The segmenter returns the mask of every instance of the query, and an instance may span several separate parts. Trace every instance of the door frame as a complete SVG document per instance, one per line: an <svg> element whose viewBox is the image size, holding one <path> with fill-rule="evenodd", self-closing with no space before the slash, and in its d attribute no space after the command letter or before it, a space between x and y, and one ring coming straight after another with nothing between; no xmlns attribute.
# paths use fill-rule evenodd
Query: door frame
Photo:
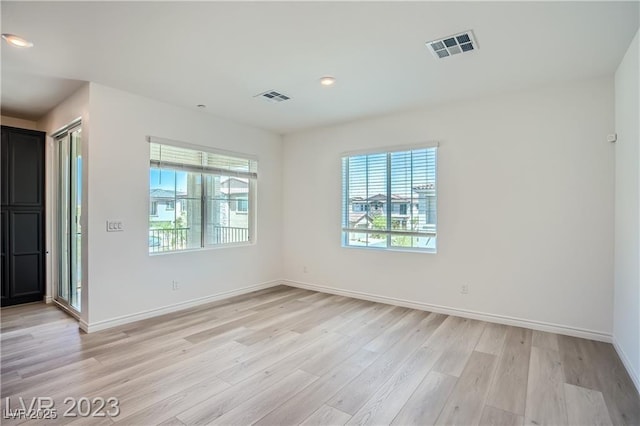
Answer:
<svg viewBox="0 0 640 426"><path fill-rule="evenodd" d="M50 211L52 227L51 239L52 255L52 264L51 301L78 320L80 320L83 307L80 300L80 310L73 306L69 300L65 300L59 297L59 290L61 283L61 271L60 267L62 262L61 243L62 236L60 226L60 202L61 180L60 157L61 153L60 148L60 140L66 136L70 138L70 134L75 130L82 127L82 119L79 117L51 134L52 144L51 157L54 173L50 174L51 180L51 190L52 196L55 200L51 207ZM83 276L85 276L84 261L82 260L80 266ZM82 196L86 198L86 191L83 184L83 193ZM77 249L84 254L81 243ZM81 139L80 144L83 153L84 143ZM82 241L86 238L83 230ZM81 178L84 185L84 180L82 176ZM84 168L84 157L83 159L83 170Z"/></svg>

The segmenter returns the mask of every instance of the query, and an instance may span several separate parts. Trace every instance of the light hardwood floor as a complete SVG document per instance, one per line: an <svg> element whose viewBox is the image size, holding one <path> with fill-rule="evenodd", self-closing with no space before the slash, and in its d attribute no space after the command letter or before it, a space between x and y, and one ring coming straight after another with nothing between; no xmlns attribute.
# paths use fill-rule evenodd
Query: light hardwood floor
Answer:
<svg viewBox="0 0 640 426"><path fill-rule="evenodd" d="M613 347L609 344L398 307L281 286L88 335L79 331L76 322L55 307L37 304L1 309L1 356L2 406L4 412L7 397L15 410L20 396L27 402L34 397L53 397L60 417L54 423L152 425L215 424L248 425L430 424L487 425L640 425L640 400ZM118 397L120 404L120 415L112 418L61 418L65 397ZM18 424L18 420L3 419L2 424Z"/></svg>

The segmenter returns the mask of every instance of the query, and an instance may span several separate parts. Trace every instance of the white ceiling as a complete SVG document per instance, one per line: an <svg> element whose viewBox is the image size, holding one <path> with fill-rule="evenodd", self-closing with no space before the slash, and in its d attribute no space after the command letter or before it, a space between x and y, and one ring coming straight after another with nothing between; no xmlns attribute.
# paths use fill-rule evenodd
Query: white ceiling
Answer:
<svg viewBox="0 0 640 426"><path fill-rule="evenodd" d="M340 2L13 2L1 1L2 33L16 33L36 43L33 49L18 50L1 43L2 114L36 120L71 93L84 81L91 81L193 109L198 104L206 104L209 113L283 133L495 92L524 88L598 76L612 75L639 26L640 2ZM423 44L427 41L470 29L474 30L480 50L437 61ZM289 101L273 104L252 96L272 88L293 98ZM317 80L326 73L338 78L335 87L322 88Z"/></svg>

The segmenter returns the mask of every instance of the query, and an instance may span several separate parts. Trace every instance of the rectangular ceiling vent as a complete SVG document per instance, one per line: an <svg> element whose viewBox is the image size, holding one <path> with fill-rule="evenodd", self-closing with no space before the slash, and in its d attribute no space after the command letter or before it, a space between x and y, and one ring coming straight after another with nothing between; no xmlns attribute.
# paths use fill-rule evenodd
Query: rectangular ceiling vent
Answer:
<svg viewBox="0 0 640 426"><path fill-rule="evenodd" d="M439 39L427 42L426 45L434 56L439 59L443 59L455 55L466 52L470 52L479 48L473 34L472 30Z"/></svg>
<svg viewBox="0 0 640 426"><path fill-rule="evenodd" d="M267 91L254 96L259 97L265 100L273 103L277 103L285 101L290 100L290 97L276 91L270 90L272 91Z"/></svg>

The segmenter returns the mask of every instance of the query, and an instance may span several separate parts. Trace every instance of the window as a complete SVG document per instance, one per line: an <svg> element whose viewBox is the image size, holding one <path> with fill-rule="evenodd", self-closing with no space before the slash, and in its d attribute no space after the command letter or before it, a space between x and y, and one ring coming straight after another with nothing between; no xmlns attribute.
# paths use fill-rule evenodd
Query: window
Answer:
<svg viewBox="0 0 640 426"><path fill-rule="evenodd" d="M231 244L252 242L253 233L254 194L257 183L257 161L234 154L200 150L156 142L155 138L150 139L150 172L149 253L178 251ZM236 203L240 199L245 202L243 212L238 215Z"/></svg>
<svg viewBox="0 0 640 426"><path fill-rule="evenodd" d="M407 150L343 156L342 161L342 244L346 247L358 247L423 251L436 252L437 196L437 147L429 147Z"/></svg>
<svg viewBox="0 0 640 426"><path fill-rule="evenodd" d="M237 211L240 213L244 213L248 212L248 200L246 199L237 199Z"/></svg>

